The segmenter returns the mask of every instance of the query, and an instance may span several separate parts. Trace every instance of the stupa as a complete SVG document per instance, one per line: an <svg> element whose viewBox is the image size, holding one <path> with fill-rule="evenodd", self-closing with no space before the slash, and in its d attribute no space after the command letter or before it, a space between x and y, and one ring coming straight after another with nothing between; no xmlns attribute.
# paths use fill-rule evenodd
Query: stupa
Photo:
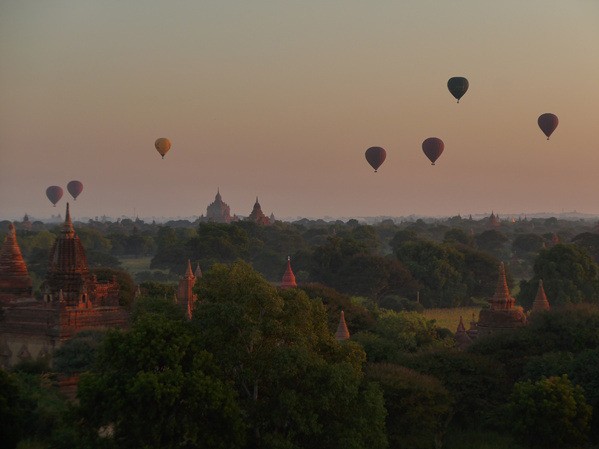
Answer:
<svg viewBox="0 0 599 449"><path fill-rule="evenodd" d="M290 261L290 257L288 257L287 260L287 265L286 270L282 278L281 287L282 288L293 288L297 287L296 279L291 267Z"/></svg>
<svg viewBox="0 0 599 449"><path fill-rule="evenodd" d="M347 340L350 338L350 334L346 323L344 315L344 311L341 311L340 318L340 319L337 330L335 334L335 339L338 341L342 341Z"/></svg>

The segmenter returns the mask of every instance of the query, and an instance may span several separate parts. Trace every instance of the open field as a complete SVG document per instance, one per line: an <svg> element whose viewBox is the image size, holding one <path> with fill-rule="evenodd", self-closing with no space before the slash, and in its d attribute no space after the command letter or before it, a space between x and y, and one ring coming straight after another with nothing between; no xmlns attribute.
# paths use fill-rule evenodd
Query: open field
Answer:
<svg viewBox="0 0 599 449"><path fill-rule="evenodd" d="M474 313L475 320L478 321L478 314L481 308L480 306L475 306L473 307L445 308L425 309L423 313L427 319L434 319L439 327L447 328L453 332L455 332L459 322L460 316L462 316L467 329L469 328L469 324Z"/></svg>

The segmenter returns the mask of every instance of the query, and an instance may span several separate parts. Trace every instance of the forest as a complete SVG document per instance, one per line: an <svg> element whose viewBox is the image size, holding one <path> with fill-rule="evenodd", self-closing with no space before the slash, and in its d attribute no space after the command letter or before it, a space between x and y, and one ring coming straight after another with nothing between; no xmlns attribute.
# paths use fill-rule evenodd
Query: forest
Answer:
<svg viewBox="0 0 599 449"><path fill-rule="evenodd" d="M456 216L445 220L383 221L370 225L356 221L303 220L263 227L242 220L228 225L177 221L161 224L126 219L115 222L74 223L97 277L116 276L121 286L122 302L131 312L131 329L80 333L56 351L51 361L25 361L8 372L0 371L0 430L8 447L253 448L578 448L599 446L599 233L595 222L550 218L492 222ZM509 285L518 304L529 310L542 278L552 310L530 315L528 326L479 338L466 350L457 349L454 338L455 327L447 328L423 313L430 309L485 308L496 287L499 262L505 263ZM41 283L58 226L16 223L18 240L37 289ZM199 298L190 321L171 300L189 259L204 272L194 288ZM77 401L68 401L56 387L62 377L79 376ZM295 289L278 288L289 255L299 286ZM333 337L343 309L352 339L338 343Z"/></svg>

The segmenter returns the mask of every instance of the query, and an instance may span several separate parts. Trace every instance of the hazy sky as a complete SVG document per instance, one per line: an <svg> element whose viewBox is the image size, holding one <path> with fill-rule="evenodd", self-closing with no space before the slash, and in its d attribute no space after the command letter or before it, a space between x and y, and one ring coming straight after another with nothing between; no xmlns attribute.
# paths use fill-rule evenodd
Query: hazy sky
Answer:
<svg viewBox="0 0 599 449"><path fill-rule="evenodd" d="M85 184L84 192L72 206L74 216L191 216L205 213L218 188L234 214L249 215L257 194L265 213L283 217L309 216L448 215L489 212L509 213L571 210L599 214L599 0L406 0L380 1L330 0L178 1L56 0L50 1L0 0L0 218L43 217L64 212L67 182L76 178ZM445 152L433 168L421 151L422 140L434 136L445 140ZM465 75L471 87L458 105L446 89L447 78ZM387 149L387 160L376 175L366 163L363 152L372 145ZM548 142L538 128L537 117L546 111L558 115L561 123ZM55 210L44 194L49 184L65 187L65 195ZM163 161L153 147L156 137L169 137L174 145Z"/></svg>

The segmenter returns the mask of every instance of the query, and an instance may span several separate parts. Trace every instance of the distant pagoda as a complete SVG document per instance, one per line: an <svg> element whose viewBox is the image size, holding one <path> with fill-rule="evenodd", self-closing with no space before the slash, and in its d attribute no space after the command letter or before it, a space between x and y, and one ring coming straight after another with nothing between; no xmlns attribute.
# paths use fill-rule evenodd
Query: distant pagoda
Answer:
<svg viewBox="0 0 599 449"><path fill-rule="evenodd" d="M261 206L258 200L257 196L253 209L248 218L248 220L252 221L260 225L271 225L271 220L267 217L266 217L261 208Z"/></svg>
<svg viewBox="0 0 599 449"><path fill-rule="evenodd" d="M207 221L219 223L230 223L231 221L230 209L229 205L223 202L219 189L218 189L216 194L215 199L207 208L207 212L206 217Z"/></svg>

